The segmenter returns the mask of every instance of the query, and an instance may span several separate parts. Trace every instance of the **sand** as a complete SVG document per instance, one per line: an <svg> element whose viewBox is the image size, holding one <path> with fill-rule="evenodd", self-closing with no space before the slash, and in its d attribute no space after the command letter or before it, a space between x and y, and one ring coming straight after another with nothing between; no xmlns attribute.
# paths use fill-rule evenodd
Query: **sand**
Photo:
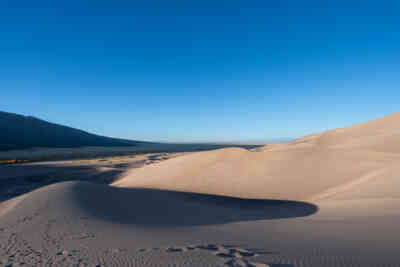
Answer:
<svg viewBox="0 0 400 267"><path fill-rule="evenodd" d="M307 136L285 144L274 144L252 151L239 148L228 148L212 151L190 153L138 168L128 168L108 185L79 181L60 182L46 186L0 204L0 265L23 263L28 266L264 266L400 266L398 225L400 221L400 112L378 120Z"/></svg>

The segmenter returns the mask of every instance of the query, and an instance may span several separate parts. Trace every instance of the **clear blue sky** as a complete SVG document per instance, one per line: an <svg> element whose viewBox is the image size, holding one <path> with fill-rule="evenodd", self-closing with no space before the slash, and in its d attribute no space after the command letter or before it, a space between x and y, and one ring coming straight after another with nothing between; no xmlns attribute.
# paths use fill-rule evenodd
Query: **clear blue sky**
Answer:
<svg viewBox="0 0 400 267"><path fill-rule="evenodd" d="M286 137L294 137L376 118L400 110L400 2L383 0L343 1L234 1L203 0L199 1L126 1L112 0L27 1L1 0L0 5L0 110L34 116L104 135L143 140L190 142L199 141L265 140Z"/></svg>

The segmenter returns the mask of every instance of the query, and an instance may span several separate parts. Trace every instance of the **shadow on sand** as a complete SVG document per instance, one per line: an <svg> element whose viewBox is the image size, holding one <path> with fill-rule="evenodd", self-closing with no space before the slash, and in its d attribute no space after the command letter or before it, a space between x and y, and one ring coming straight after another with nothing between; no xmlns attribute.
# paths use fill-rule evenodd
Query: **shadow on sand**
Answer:
<svg viewBox="0 0 400 267"><path fill-rule="evenodd" d="M301 217L311 215L318 211L318 207L311 203L291 201L247 199L202 194L150 189L131 189L111 187L104 185L85 183L76 183L74 189L74 197L85 211L93 216L115 223L136 225L146 227L172 227L214 225L235 222L279 219Z"/></svg>
<svg viewBox="0 0 400 267"><path fill-rule="evenodd" d="M144 166L144 160L132 163L125 166L120 166L123 164L114 164L114 166L106 166L110 168L99 168L103 166L95 165L68 165L46 164L26 164L4 165L0 165L0 203L27 193L45 186L57 183L69 181L85 181L100 184L110 184L119 178L127 168L132 168Z"/></svg>

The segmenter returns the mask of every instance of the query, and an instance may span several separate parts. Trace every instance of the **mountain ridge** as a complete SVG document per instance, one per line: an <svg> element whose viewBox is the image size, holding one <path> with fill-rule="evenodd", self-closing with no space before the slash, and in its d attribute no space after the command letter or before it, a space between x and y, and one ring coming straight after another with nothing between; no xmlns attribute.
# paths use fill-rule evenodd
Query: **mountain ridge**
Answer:
<svg viewBox="0 0 400 267"><path fill-rule="evenodd" d="M25 149L35 147L68 148L90 146L136 146L136 145L148 143L140 141L115 138L94 134L75 128L55 123L50 122L31 116L26 116L14 113L0 111L0 151L18 149Z"/></svg>

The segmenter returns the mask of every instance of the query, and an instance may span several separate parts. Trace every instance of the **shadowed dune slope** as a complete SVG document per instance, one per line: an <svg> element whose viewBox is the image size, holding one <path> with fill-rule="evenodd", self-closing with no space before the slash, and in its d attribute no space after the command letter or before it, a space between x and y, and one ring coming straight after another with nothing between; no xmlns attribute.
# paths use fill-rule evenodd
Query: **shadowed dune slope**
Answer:
<svg viewBox="0 0 400 267"><path fill-rule="evenodd" d="M258 151L249 151L237 148L232 148L196 153L169 160L156 165L152 165L130 171L121 179L112 185L120 187L130 187L153 188L249 198L291 200L314 200L332 196L361 185L375 181L393 181L393 172L397 173L397 166L400 162L400 113L396 113L374 121L358 124L344 129L336 129L319 134L310 135L285 144L277 144L269 145ZM383 198L400 197L399 192L388 189L393 185L383 182L384 186L374 197ZM351 194L347 197L352 198Z"/></svg>
<svg viewBox="0 0 400 267"><path fill-rule="evenodd" d="M49 216L59 213L64 216L79 217L86 216L113 223L134 225L144 227L168 227L224 224L229 222L266 220L301 217L311 215L318 210L317 206L305 202L287 201L242 199L210 195L138 188L130 189L119 188L85 182L64 182L47 186L34 191L23 196L6 202L0 210L9 217L17 217L24 214L29 214L32 210L45 209Z"/></svg>

